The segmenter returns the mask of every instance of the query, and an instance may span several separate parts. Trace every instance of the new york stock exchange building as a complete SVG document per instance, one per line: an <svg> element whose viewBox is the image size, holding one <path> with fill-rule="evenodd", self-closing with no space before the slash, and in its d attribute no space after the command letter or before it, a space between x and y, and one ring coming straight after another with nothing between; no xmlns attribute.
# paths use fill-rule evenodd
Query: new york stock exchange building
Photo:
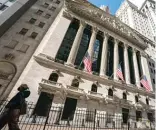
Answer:
<svg viewBox="0 0 156 130"><path fill-rule="evenodd" d="M33 56L27 65L11 93L10 98L15 94L18 86L23 83L27 84L30 87L31 95L27 101L33 101L35 104L31 114L35 117L35 122L37 122L39 117L47 117L48 114L51 119L50 122L56 124L65 124L85 127L89 124L101 128L111 127L110 128L123 126L129 122L130 128L145 128L146 130L151 127L154 128L154 124L148 122L153 122L155 114L155 97L148 67L147 56L145 52L147 46L139 35L133 32L133 30L115 17L96 7L87 1L83 0L66 0L61 10L36 50ZM85 68L84 60L86 53L89 55L92 64L91 67L91 74ZM150 91L147 90L140 82L143 75L150 86ZM117 74L119 70L123 76L123 81Z"/></svg>

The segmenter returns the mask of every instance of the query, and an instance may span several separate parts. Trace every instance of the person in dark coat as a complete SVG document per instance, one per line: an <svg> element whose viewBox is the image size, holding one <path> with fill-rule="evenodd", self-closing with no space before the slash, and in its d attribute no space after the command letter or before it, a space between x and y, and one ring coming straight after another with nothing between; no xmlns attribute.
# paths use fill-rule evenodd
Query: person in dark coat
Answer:
<svg viewBox="0 0 156 130"><path fill-rule="evenodd" d="M12 98L6 106L4 111L0 117L0 130L7 124L8 124L9 130L20 130L19 125L18 127L19 116L22 115L26 114L27 105L25 99L25 98L29 97L30 93L30 91L27 85L26 84L22 84L18 89L19 92Z"/></svg>

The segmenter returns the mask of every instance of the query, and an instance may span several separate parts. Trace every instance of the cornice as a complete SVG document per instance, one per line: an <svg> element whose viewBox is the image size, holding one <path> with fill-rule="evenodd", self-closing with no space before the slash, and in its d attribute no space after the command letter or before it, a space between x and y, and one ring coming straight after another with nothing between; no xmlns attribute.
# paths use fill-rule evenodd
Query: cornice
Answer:
<svg viewBox="0 0 156 130"><path fill-rule="evenodd" d="M85 21L93 21L95 25L96 24L100 25L109 30L112 32L113 32L124 38L134 44L140 48L145 49L147 46L144 42L137 34L133 32L131 28L127 26L119 20L116 17L106 13L102 10L97 7L94 6L83 0L74 0L76 1L70 0L66 0L65 3L65 8L66 12L68 12L74 16L79 16L81 18L85 19Z"/></svg>
<svg viewBox="0 0 156 130"><path fill-rule="evenodd" d="M48 58L51 57L44 54L40 54L36 56L34 56L35 62L36 60L39 64L48 68L54 69L58 69L59 71L63 73L67 73L74 76L76 75L82 77L80 78L85 79L91 81L96 81L100 84L106 85L108 86L112 86L113 84L113 87L135 93L137 92L145 96L148 96L154 98L155 95L152 93L151 92L149 93L141 89L138 89L136 86L132 85L122 84L122 83L118 81L114 81L107 78L98 76L91 74L88 73L81 70L79 70L69 66L66 66L57 62L54 61L53 58Z"/></svg>

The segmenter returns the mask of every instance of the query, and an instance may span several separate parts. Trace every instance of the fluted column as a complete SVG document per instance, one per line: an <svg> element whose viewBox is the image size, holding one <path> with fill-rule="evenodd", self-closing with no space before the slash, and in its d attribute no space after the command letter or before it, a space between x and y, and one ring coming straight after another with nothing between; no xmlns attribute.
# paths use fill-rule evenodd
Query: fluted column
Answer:
<svg viewBox="0 0 156 130"><path fill-rule="evenodd" d="M67 62L67 65L74 65L75 61L78 51L81 41L83 34L84 28L85 30L85 24L86 26L85 22L81 21L80 20L80 25L75 38L70 52Z"/></svg>
<svg viewBox="0 0 156 130"><path fill-rule="evenodd" d="M125 80L127 84L130 84L130 72L129 65L128 52L128 45L126 44L124 44L124 61L125 75Z"/></svg>
<svg viewBox="0 0 156 130"><path fill-rule="evenodd" d="M104 33L104 37L102 49L101 63L100 68L100 76L105 76L106 74L107 60L108 44L108 40L109 36L108 33Z"/></svg>
<svg viewBox="0 0 156 130"><path fill-rule="evenodd" d="M141 62L143 75L145 75L151 88L151 91L153 91L153 88L156 86L152 87L152 83L150 74L150 70L148 66L147 57L148 56L144 54L146 53L141 53Z"/></svg>
<svg viewBox="0 0 156 130"><path fill-rule="evenodd" d="M88 53L91 58L91 63L93 60L93 56L94 48L94 44L96 40L96 37L98 29L94 27L93 28L92 33L89 45L88 49Z"/></svg>
<svg viewBox="0 0 156 130"><path fill-rule="evenodd" d="M140 78L139 73L137 60L136 53L136 49L133 48L133 60L134 68L135 78L136 86L139 87L140 87Z"/></svg>
<svg viewBox="0 0 156 130"><path fill-rule="evenodd" d="M118 80L119 79L117 75L117 71L119 63L119 59L118 46L119 40L117 39L115 39L114 46L114 80Z"/></svg>

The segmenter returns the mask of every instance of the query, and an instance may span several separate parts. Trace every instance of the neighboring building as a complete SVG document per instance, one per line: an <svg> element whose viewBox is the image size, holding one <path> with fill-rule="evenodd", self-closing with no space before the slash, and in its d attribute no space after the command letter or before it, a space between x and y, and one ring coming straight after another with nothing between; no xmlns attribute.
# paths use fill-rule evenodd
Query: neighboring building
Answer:
<svg viewBox="0 0 156 130"><path fill-rule="evenodd" d="M148 22L152 29L152 34L153 32L155 43L156 41L156 1L152 0L145 0L145 1L139 10L143 13L146 14L147 18L148 16Z"/></svg>
<svg viewBox="0 0 156 130"><path fill-rule="evenodd" d="M85 0L66 0L64 5L53 23L47 32L21 75L9 97L12 97L17 91L20 84L25 83L30 87L31 94L27 101L37 102L36 106L32 114L37 118L35 115L42 116L47 116L49 106L53 106L52 111L55 115L49 113L51 118L58 121L56 122L64 127L67 126L60 121L64 120L66 122L73 120L72 125L83 128L88 122L94 127L96 122L100 128L104 128L115 125L115 128L119 128L122 124L127 123L128 117L134 117L130 123L131 128L138 127L144 127L147 129L149 123L144 121L144 119L151 119L154 114L154 108L155 100L148 65L147 58L148 58L145 52L147 45L141 37L134 32L135 31L123 23L114 16L111 15L98 8ZM85 57L86 52L95 63L92 68L93 72L92 74L83 70L84 66L82 62L84 55ZM140 83L140 79L142 75L146 76L150 86L151 91L148 93ZM120 63L125 81L124 83L117 77L117 71ZM95 113L93 117L87 112L91 110L104 115L108 115L105 120L99 116L98 118ZM122 119L113 121L119 115ZM116 127L116 121L120 124ZM113 115L110 120L109 115ZM63 113L59 111L63 109ZM31 118L34 116L27 116Z"/></svg>
<svg viewBox="0 0 156 130"><path fill-rule="evenodd" d="M148 20L148 16L140 11L137 6L136 6L128 0L124 0L124 1L120 6L116 13L116 16L123 22L143 35L153 41L154 39L154 35L152 30L155 28L152 29L150 25Z"/></svg>
<svg viewBox="0 0 156 130"><path fill-rule="evenodd" d="M0 0L0 37L16 22L19 18L21 16L38 0Z"/></svg>
<svg viewBox="0 0 156 130"><path fill-rule="evenodd" d="M43 37L53 22L61 8L62 4L63 6L63 1L57 0L31 0L25 4L19 11L21 11L29 6L30 7L25 13L21 12L17 12L19 13L23 13L21 17L9 28L3 35L0 39L0 100L5 99L10 93L15 84L31 57L34 52L38 46ZM15 1L15 3L10 7L8 7L8 10L12 8L15 5L19 3L19 1ZM9 23L11 19L17 18L17 17L11 16L5 24ZM0 14L0 20L4 20L1 17L2 15ZM6 11L7 13L7 8Z"/></svg>

